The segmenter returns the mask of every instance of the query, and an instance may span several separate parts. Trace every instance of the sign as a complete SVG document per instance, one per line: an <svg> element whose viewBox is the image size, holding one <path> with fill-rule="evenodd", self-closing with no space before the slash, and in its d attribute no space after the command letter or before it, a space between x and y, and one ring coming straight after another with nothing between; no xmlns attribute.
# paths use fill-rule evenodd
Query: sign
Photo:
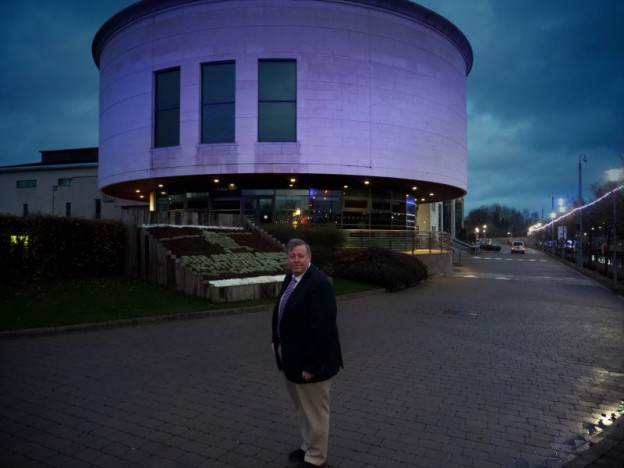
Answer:
<svg viewBox="0 0 624 468"><path fill-rule="evenodd" d="M567 240L567 226L558 226L558 239L561 240Z"/></svg>

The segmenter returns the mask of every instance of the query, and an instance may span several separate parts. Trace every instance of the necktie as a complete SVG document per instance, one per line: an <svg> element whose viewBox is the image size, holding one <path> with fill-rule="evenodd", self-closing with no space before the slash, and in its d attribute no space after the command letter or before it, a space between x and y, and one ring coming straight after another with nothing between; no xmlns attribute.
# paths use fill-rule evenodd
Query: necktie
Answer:
<svg viewBox="0 0 624 468"><path fill-rule="evenodd" d="M281 322L284 312L285 307L292 292L297 284L297 281L293 275L290 283L288 285L281 298L278 310L278 317L277 332L279 337L280 331L280 326Z"/></svg>

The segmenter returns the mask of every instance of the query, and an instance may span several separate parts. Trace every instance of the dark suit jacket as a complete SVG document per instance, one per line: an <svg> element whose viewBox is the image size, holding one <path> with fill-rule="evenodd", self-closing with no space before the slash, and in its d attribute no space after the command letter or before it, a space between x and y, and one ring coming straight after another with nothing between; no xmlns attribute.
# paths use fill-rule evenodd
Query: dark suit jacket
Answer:
<svg viewBox="0 0 624 468"><path fill-rule="evenodd" d="M280 335L277 334L278 310L281 297L292 277L291 273L287 274L281 288L280 294L274 308L272 322L272 340L276 354L278 368L284 371L287 380L296 383L306 383L326 380L336 375L343 364L336 320L337 309L335 295L328 278L324 273L313 265L310 266L288 299L280 326ZM305 382L302 377L303 371L313 374L315 379Z"/></svg>

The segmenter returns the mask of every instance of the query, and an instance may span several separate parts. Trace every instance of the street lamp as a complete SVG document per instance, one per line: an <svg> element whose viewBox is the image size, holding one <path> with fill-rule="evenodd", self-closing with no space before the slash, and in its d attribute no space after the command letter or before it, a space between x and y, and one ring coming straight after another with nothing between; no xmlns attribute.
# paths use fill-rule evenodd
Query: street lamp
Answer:
<svg viewBox="0 0 624 468"><path fill-rule="evenodd" d="M485 242L487 238L486 236L486 232L487 226L485 225L483 225L483 238L484 242Z"/></svg>
<svg viewBox="0 0 624 468"><path fill-rule="evenodd" d="M554 257L554 221L556 217L556 213L554 211L550 213L551 223L551 253Z"/></svg>
<svg viewBox="0 0 624 468"><path fill-rule="evenodd" d="M579 156L579 208L577 217L578 219L578 223L579 241L577 249L577 267L581 269L583 268L583 233L582 210L583 203L582 192L582 162L587 162L587 157L584 153Z"/></svg>
<svg viewBox="0 0 624 468"><path fill-rule="evenodd" d="M613 197L613 258L612 262L613 278L613 288L615 292L617 285L617 253L616 230L616 198L617 190L614 189L612 193ZM606 171L607 177L610 182L618 183L622 178L624 170L620 169L613 169Z"/></svg>
<svg viewBox="0 0 624 468"><path fill-rule="evenodd" d="M478 243L479 237L479 229L477 226L475 229L475 243Z"/></svg>
<svg viewBox="0 0 624 468"><path fill-rule="evenodd" d="M561 258L564 259L565 257L565 246L567 242L567 229L564 223L562 223L562 226L558 226L557 235L557 245L561 244ZM560 197L557 202L559 214L562 215L566 212L565 199Z"/></svg>

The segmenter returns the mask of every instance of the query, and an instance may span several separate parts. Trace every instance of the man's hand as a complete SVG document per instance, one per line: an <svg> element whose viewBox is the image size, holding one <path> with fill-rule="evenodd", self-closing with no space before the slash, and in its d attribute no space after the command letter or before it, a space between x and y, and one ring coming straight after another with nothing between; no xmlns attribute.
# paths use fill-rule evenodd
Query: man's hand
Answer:
<svg viewBox="0 0 624 468"><path fill-rule="evenodd" d="M314 375L308 372L304 371L303 370L302 375L303 380L308 381L313 379L314 377Z"/></svg>

